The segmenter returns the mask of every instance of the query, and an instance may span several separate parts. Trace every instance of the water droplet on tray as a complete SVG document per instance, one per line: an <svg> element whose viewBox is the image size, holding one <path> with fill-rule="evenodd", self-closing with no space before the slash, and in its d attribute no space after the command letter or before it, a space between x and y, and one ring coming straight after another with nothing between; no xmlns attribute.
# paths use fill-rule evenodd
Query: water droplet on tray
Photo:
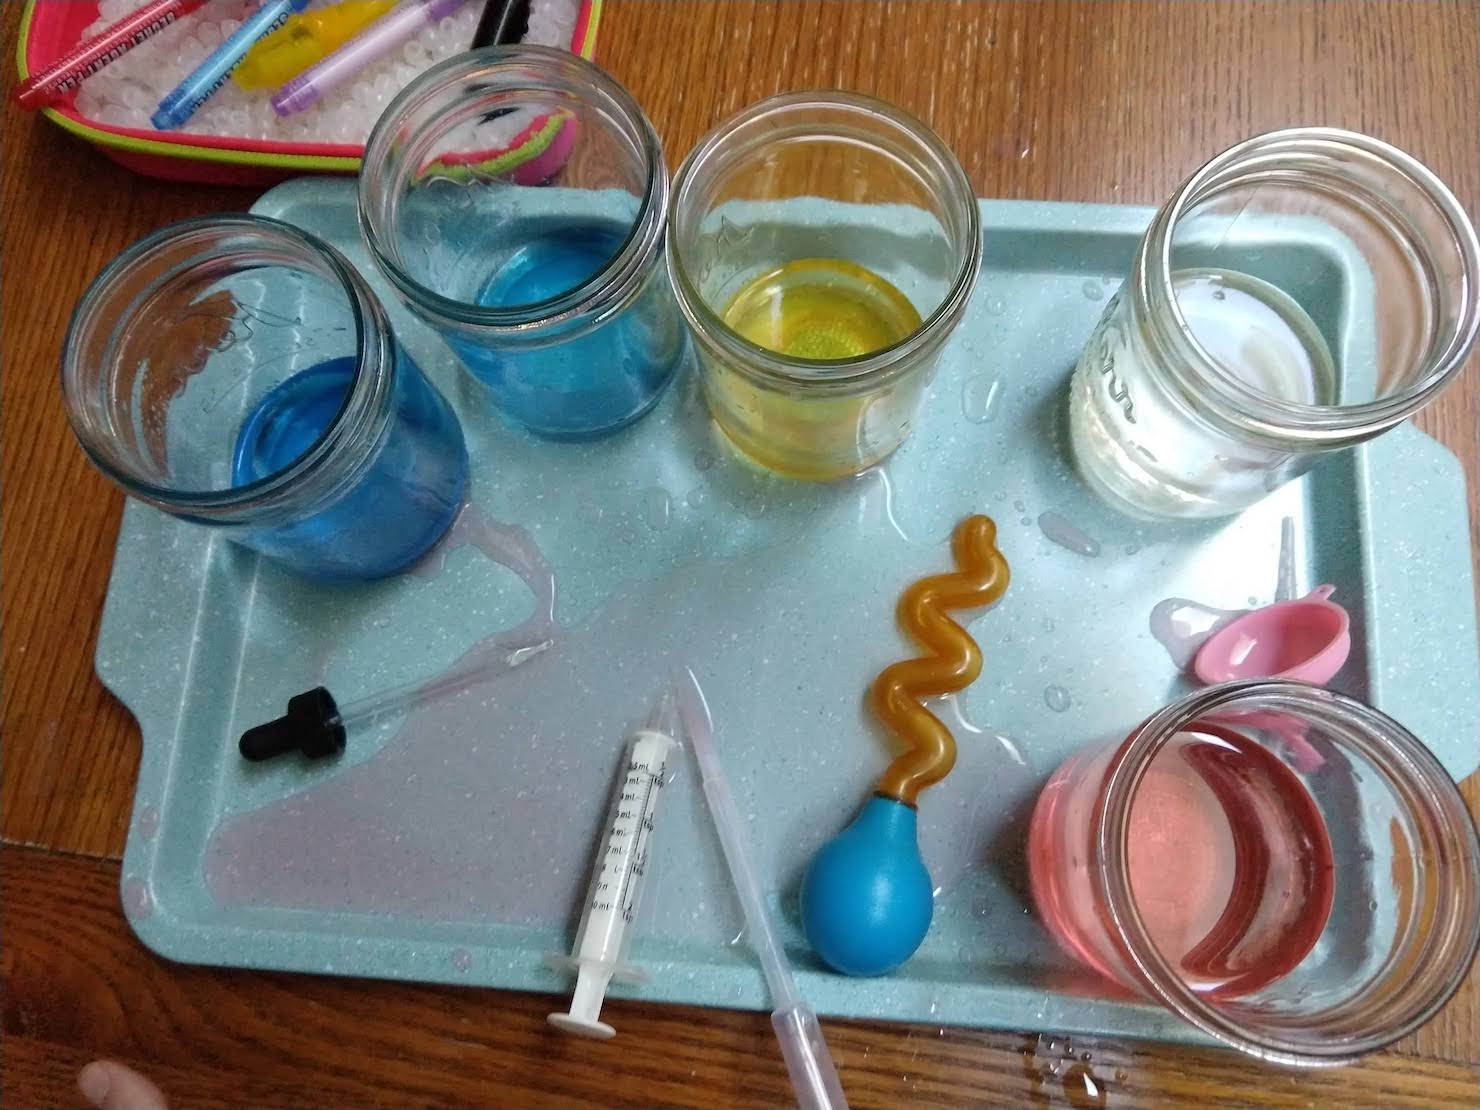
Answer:
<svg viewBox="0 0 1480 1110"><path fill-rule="evenodd" d="M1063 712L1069 709L1072 703L1071 697L1068 691L1059 685L1051 685L1044 689L1044 702L1053 712Z"/></svg>
<svg viewBox="0 0 1480 1110"><path fill-rule="evenodd" d="M150 916L153 907L152 900L148 887L142 878L134 876L126 879L123 885L121 895L123 907L128 915L141 918Z"/></svg>
<svg viewBox="0 0 1480 1110"><path fill-rule="evenodd" d="M667 529L670 523L672 511L672 498L668 491L660 487L646 489L642 495L642 509L643 517L649 528L655 531L662 531Z"/></svg>
<svg viewBox="0 0 1480 1110"><path fill-rule="evenodd" d="M472 954L467 950L459 947L450 954L450 962L454 969L463 972L470 970L472 963Z"/></svg>
<svg viewBox="0 0 1480 1110"><path fill-rule="evenodd" d="M715 457L713 453L707 450L699 450L694 457L694 465L696 469L702 472L710 469L715 464Z"/></svg>
<svg viewBox="0 0 1480 1110"><path fill-rule="evenodd" d="M139 835L146 840L152 838L158 830L160 822L160 814L158 808L152 805L146 805L139 810L138 829Z"/></svg>
<svg viewBox="0 0 1480 1110"><path fill-rule="evenodd" d="M985 307L988 314L995 316L1001 316L1005 314L1006 310L1005 302L1000 298L992 298L987 301Z"/></svg>
<svg viewBox="0 0 1480 1110"><path fill-rule="evenodd" d="M1104 294L1103 286L1099 282L1092 280L1086 280L1083 284L1082 289L1084 296L1091 301L1098 301L1102 299Z"/></svg>
<svg viewBox="0 0 1480 1110"><path fill-rule="evenodd" d="M963 414L966 419L974 423L986 423L991 421L995 415L995 409L1001 393L1001 383L997 377L987 374L977 374L967 379L962 388L961 402Z"/></svg>
<svg viewBox="0 0 1480 1110"><path fill-rule="evenodd" d="M1203 642L1216 631L1246 611L1217 609L1184 598L1172 597L1163 600L1153 607L1149 617L1149 629L1153 637L1165 648L1175 665L1180 669L1187 668Z"/></svg>
<svg viewBox="0 0 1480 1110"><path fill-rule="evenodd" d="M1093 1075L1091 1070L1086 1064L1078 1063L1065 1070L1062 1080L1065 1097L1076 1110L1101 1110L1106 1104L1108 1092L1104 1084Z"/></svg>
<svg viewBox="0 0 1480 1110"><path fill-rule="evenodd" d="M689 508L697 510L705 504L708 496L706 490L702 487L696 486L689 490L685 498L686 503Z"/></svg>
<svg viewBox="0 0 1480 1110"><path fill-rule="evenodd" d="M1102 549L1099 541L1088 535L1056 512L1048 511L1038 515L1038 525L1044 536L1052 542L1065 549L1090 558L1097 557Z"/></svg>

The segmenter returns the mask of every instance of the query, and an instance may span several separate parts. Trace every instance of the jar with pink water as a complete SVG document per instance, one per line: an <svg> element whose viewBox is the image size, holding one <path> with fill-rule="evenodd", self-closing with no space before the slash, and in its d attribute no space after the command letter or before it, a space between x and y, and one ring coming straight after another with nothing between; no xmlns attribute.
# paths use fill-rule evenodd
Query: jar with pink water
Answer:
<svg viewBox="0 0 1480 1110"><path fill-rule="evenodd" d="M1224 684L1188 696L1155 714L1124 740L1064 762L1042 791L1033 813L1028 850L1032 894L1041 918L1065 952L1119 988L1149 995L1209 1034L1248 1053L1283 1064L1316 1065L1345 1062L1406 1035L1437 1012L1462 982L1480 943L1480 843L1463 799L1448 774L1423 744L1393 719L1351 698L1300 682L1262 680Z"/></svg>

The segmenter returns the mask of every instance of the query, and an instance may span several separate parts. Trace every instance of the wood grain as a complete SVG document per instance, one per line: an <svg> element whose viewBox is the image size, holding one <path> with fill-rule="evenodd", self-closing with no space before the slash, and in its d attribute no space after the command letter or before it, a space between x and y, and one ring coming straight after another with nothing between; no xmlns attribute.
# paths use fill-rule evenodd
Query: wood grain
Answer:
<svg viewBox="0 0 1480 1110"><path fill-rule="evenodd" d="M120 914L117 864L14 849L0 878L0 902L26 911L8 914L4 936L6 1075L11 1107L63 1100L75 1068L98 1054L124 1059L153 1077L183 1105L362 1106L780 1106L790 1094L764 1014L615 1003L603 1014L621 1032L605 1044L562 1037L543 1022L552 1000L531 995L177 966L145 957ZM1480 1096L1480 1071L1472 1067L1380 1055L1353 1068L1307 1075L1259 1068L1216 1051L1141 1047L1091 1039L828 1021L826 1031L853 1106L1243 1106L1254 1090L1268 1107L1348 1107L1357 1091L1372 1105L1472 1110Z"/></svg>
<svg viewBox="0 0 1480 1110"><path fill-rule="evenodd" d="M142 1064L184 1105L782 1104L788 1095L761 1015L621 1005L615 1045L592 1047L549 1037L541 1021L548 1001L528 996L186 968L157 961L135 942L118 910L116 859L121 855L139 749L134 721L99 685L90 665L122 502L71 441L56 390L56 362L68 313L87 282L123 246L169 220L210 211L247 208L254 192L153 182L131 175L57 129L7 106L0 198L0 479L5 495L0 531L0 731L0 832L9 848L3 866L4 1106L70 1103L74 1068L94 1054L116 1053ZM979 194L990 196L1155 204L1208 155L1262 129L1316 122L1354 127L1398 143L1434 167L1473 213L1480 198L1480 5L1458 0L1282 0L963 2L940 0L607 0L598 56L648 109L674 163L706 129L751 100L787 89L837 86L877 94L928 120L960 155ZM1476 1105L1480 1038L1480 987L1473 973L1463 993L1425 1031L1360 1067L1316 1076L1260 1072L1230 1054L1106 1041L1065 1052L1061 1038L841 1023L828 1026L851 1097L860 1105L1081 1105L1083 1050L1110 1105ZM1419 420L1477 473L1480 389L1473 371ZM7 44L17 31L19 3L0 4ZM1480 779L1465 784L1472 809L1480 813Z"/></svg>

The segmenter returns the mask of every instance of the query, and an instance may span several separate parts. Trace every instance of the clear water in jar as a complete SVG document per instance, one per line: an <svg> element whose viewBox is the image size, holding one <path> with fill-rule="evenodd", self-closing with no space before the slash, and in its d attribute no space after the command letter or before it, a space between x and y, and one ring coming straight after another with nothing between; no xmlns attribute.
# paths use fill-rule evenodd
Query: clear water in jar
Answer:
<svg viewBox="0 0 1480 1110"><path fill-rule="evenodd" d="M1232 440L1197 422L1166 396L1160 383L1165 375L1146 365L1147 351L1117 294L1087 346L1071 386L1071 436L1078 459L1091 484L1130 509L1162 516L1216 516L1248 505L1295 474L1304 461L1271 447ZM1174 272L1172 280L1177 302L1191 334L1227 376L1272 399L1307 405L1329 405L1336 400L1337 367L1321 331L1296 301L1275 286L1249 275L1218 269L1191 269Z"/></svg>

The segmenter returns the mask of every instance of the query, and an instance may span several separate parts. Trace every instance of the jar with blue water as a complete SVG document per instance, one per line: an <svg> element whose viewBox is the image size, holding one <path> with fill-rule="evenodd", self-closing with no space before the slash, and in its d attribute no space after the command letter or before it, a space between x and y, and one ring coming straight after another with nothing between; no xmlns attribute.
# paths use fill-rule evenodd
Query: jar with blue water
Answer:
<svg viewBox="0 0 1480 1110"><path fill-rule="evenodd" d="M359 580L391 575L412 565L444 535L461 505L468 479L468 459L460 427L450 406L396 341L383 309L362 277L329 245L285 223L256 216L227 214L167 226L125 251L96 278L74 311L63 349L61 381L68 417L81 445L98 468L128 494L180 518L216 528L228 538L316 579Z"/></svg>
<svg viewBox="0 0 1480 1110"><path fill-rule="evenodd" d="M368 140L359 183L360 221L372 255L406 305L440 333L507 420L539 437L584 441L614 433L638 420L655 406L685 357L687 341L664 271L664 224L669 182L660 143L651 124L629 94L595 65L563 51L523 46L475 50L430 69L392 101Z"/></svg>

